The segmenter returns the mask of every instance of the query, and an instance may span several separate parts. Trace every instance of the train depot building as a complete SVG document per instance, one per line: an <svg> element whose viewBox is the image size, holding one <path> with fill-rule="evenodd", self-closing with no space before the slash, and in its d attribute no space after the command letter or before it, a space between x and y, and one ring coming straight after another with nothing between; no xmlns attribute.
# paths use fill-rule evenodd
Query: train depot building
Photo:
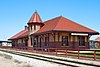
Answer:
<svg viewBox="0 0 100 67"><path fill-rule="evenodd" d="M26 28L12 37L8 39L12 41L12 47L16 47L14 48L21 47L26 47L41 48L59 48L74 49L89 49L90 47L89 42L89 38L93 35L98 35L99 33L82 25L79 24L66 18L62 16L57 17L52 19L50 19L44 22L42 20L37 12L34 12L34 13L27 24L28 24L28 25L24 27Z"/></svg>

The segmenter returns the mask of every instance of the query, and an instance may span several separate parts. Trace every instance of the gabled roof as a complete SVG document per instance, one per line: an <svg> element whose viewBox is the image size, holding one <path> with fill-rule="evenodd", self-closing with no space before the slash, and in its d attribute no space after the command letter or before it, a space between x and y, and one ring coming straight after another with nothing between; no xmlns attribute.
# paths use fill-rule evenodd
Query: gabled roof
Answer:
<svg viewBox="0 0 100 67"><path fill-rule="evenodd" d="M89 33L99 33L95 31L86 27L75 22L61 16L59 17L57 17L55 18L44 22L45 25L38 31L35 33L38 33L50 31L62 31L75 32Z"/></svg>
<svg viewBox="0 0 100 67"><path fill-rule="evenodd" d="M98 37L93 41L100 41L100 37Z"/></svg>
<svg viewBox="0 0 100 67"><path fill-rule="evenodd" d="M28 23L42 23L42 21L38 13L36 11L32 16Z"/></svg>
<svg viewBox="0 0 100 67"><path fill-rule="evenodd" d="M26 30L23 30L10 38L7 40L17 39L23 37L28 36L28 29L24 29Z"/></svg>

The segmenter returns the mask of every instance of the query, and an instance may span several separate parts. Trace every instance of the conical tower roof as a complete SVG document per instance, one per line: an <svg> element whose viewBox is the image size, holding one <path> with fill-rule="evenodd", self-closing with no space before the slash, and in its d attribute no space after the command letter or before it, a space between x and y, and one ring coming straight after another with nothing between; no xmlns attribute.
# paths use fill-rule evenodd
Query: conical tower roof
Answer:
<svg viewBox="0 0 100 67"><path fill-rule="evenodd" d="M28 23L28 24L33 23L42 23L42 21L37 11L35 11Z"/></svg>

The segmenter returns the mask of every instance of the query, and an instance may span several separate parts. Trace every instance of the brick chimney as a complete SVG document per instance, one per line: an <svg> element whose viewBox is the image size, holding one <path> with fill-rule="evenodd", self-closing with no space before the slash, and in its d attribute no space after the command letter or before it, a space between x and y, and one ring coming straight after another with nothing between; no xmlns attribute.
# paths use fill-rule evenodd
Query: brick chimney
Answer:
<svg viewBox="0 0 100 67"><path fill-rule="evenodd" d="M25 30L29 27L25 26Z"/></svg>

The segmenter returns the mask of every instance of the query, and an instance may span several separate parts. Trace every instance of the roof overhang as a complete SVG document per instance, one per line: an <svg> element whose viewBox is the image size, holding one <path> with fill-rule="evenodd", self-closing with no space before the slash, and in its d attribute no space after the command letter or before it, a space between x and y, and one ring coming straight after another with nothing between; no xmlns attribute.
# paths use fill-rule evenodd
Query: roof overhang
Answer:
<svg viewBox="0 0 100 67"><path fill-rule="evenodd" d="M99 33L97 32L87 32L75 31L67 31L63 30L65 31L61 30L48 30L50 31L38 32L31 34L34 35L38 35L47 33L54 32L62 32L75 33L79 33L91 35L99 35Z"/></svg>
<svg viewBox="0 0 100 67"><path fill-rule="evenodd" d="M35 24L40 25L44 25L44 23L39 23L36 22L32 23L26 23L29 25Z"/></svg>

